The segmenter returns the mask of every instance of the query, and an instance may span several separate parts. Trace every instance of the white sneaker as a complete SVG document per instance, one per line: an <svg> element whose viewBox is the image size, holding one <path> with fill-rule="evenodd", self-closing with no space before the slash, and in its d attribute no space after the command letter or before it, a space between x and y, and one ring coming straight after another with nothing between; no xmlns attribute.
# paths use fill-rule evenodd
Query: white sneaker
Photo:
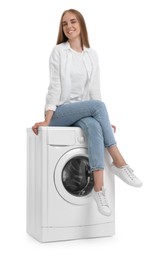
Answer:
<svg viewBox="0 0 167 260"><path fill-rule="evenodd" d="M118 168L120 167L116 167L113 163L111 166L111 171L126 183L132 186L136 187L140 187L144 184L133 174L134 171L128 166L130 165L125 165L125 166Z"/></svg>
<svg viewBox="0 0 167 260"><path fill-rule="evenodd" d="M101 188L103 189L97 192L93 189L92 192L93 197L95 200L97 204L98 209L100 213L106 216L110 216L111 214L111 209L108 202L106 195L106 189L105 191L104 187Z"/></svg>

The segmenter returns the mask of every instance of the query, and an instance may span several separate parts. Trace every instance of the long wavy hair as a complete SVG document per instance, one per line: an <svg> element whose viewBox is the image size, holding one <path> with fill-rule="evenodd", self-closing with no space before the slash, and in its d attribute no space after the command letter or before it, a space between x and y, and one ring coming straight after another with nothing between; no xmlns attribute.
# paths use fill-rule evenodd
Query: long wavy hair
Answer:
<svg viewBox="0 0 167 260"><path fill-rule="evenodd" d="M75 15L79 23L81 32L81 39L82 47L84 47L84 46L88 48L90 48L89 40L88 38L88 34L85 21L84 18L80 12L74 9L68 9L70 10L65 10L62 15L60 20L59 29L57 40L57 44L59 44L67 41L68 39L65 35L63 31L62 21L65 14L69 12Z"/></svg>

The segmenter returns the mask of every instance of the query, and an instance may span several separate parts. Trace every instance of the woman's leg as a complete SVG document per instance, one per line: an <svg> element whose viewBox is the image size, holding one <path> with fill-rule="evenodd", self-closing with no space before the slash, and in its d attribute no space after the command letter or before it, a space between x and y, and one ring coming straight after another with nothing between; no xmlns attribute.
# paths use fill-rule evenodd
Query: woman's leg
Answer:
<svg viewBox="0 0 167 260"><path fill-rule="evenodd" d="M121 167L127 165L126 161L125 160L121 154L117 146L115 145L113 146L107 148L107 149L113 160L114 165L117 167Z"/></svg>
<svg viewBox="0 0 167 260"><path fill-rule="evenodd" d="M118 166L122 166L126 164L126 163L118 149L116 145L116 141L114 135L113 130L110 123L107 110L105 104L102 102L98 100L90 100L88 101L76 102L74 103L66 104L59 106L58 106L56 111L53 115L52 119L50 123L50 126L69 126L73 124L79 120L84 118L87 117L92 117L100 124L103 135L104 141L104 146L107 147L110 154L113 159L114 163Z"/></svg>
<svg viewBox="0 0 167 260"><path fill-rule="evenodd" d="M100 125L102 129L104 140L104 146L109 147L116 144L116 143L111 125L109 119L107 110L105 105L102 101L96 100L90 100L88 101L76 102L74 103L66 104L58 106L51 120L50 125L51 126L69 126L73 124L77 121L83 118L88 117L93 117Z"/></svg>
<svg viewBox="0 0 167 260"><path fill-rule="evenodd" d="M90 167L92 172L93 172L94 178L94 187L95 191L99 191L102 190L103 183L103 179L104 159L104 142L102 130L100 124L92 117L87 117L82 119L81 119L74 123L73 126L75 126L80 127L83 131L87 139L88 143L88 154Z"/></svg>
<svg viewBox="0 0 167 260"><path fill-rule="evenodd" d="M113 173L117 174L120 178L129 184L138 187L142 185L142 182L135 176L134 176L133 172L128 165L124 164L124 160L117 147L113 149L113 146L116 146L116 143L112 128L109 120L108 113L106 107L104 103L98 100L88 100L90 101L85 101L66 104L58 106L56 112L54 113L49 126L69 126L73 124L77 121L83 118L88 117L92 117L98 122L101 127L103 135L104 141L104 145L108 150L114 161L114 164L111 169ZM117 167L116 165L125 166L124 168Z"/></svg>
<svg viewBox="0 0 167 260"><path fill-rule="evenodd" d="M101 191L103 186L104 186L103 177L103 170L97 170L93 172L94 180L94 188L95 192L97 192Z"/></svg>
<svg viewBox="0 0 167 260"><path fill-rule="evenodd" d="M88 117L81 119L74 123L73 126L77 126L81 128L85 134L87 138L88 144L88 151L89 161L90 167L93 172L94 180L94 188L92 192L92 194L97 204L98 209L100 213L107 216L111 215L111 209L109 205L108 201L104 187L103 179L104 159L104 140L101 126L100 125L93 117Z"/></svg>

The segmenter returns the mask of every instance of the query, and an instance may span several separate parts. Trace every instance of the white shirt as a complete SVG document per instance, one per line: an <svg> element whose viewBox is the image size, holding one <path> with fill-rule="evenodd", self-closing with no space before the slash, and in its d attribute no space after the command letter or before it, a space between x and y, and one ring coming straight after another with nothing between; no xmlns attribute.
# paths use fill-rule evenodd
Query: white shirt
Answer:
<svg viewBox="0 0 167 260"><path fill-rule="evenodd" d="M82 101L84 98L84 93L86 89L87 79L88 81L88 75L84 62L84 52L78 52L74 50L71 49L72 57L70 73L71 83L71 90L69 102L72 103L70 102Z"/></svg>
<svg viewBox="0 0 167 260"><path fill-rule="evenodd" d="M75 80L71 76L72 71L71 71L73 59L73 52L68 42L67 42L56 45L53 49L49 59L50 77L50 82L46 99L45 111L50 110L55 111L57 106L69 102L71 98L71 94L74 93L74 88L72 91L72 86ZM87 80L84 85L85 78L83 79L84 89L82 100L87 100L94 99L101 100L100 85L100 80L99 69L98 58L96 53L93 49L84 47L83 54L83 62L85 66L87 74ZM82 68L83 64L80 64Z"/></svg>

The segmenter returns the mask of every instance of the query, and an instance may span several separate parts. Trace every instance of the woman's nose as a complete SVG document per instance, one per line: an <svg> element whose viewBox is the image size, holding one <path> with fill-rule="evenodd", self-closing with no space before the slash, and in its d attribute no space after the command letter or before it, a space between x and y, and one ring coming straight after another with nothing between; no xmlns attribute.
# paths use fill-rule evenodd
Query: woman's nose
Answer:
<svg viewBox="0 0 167 260"><path fill-rule="evenodd" d="M72 28L72 27L71 23L68 23L67 26L68 29Z"/></svg>

